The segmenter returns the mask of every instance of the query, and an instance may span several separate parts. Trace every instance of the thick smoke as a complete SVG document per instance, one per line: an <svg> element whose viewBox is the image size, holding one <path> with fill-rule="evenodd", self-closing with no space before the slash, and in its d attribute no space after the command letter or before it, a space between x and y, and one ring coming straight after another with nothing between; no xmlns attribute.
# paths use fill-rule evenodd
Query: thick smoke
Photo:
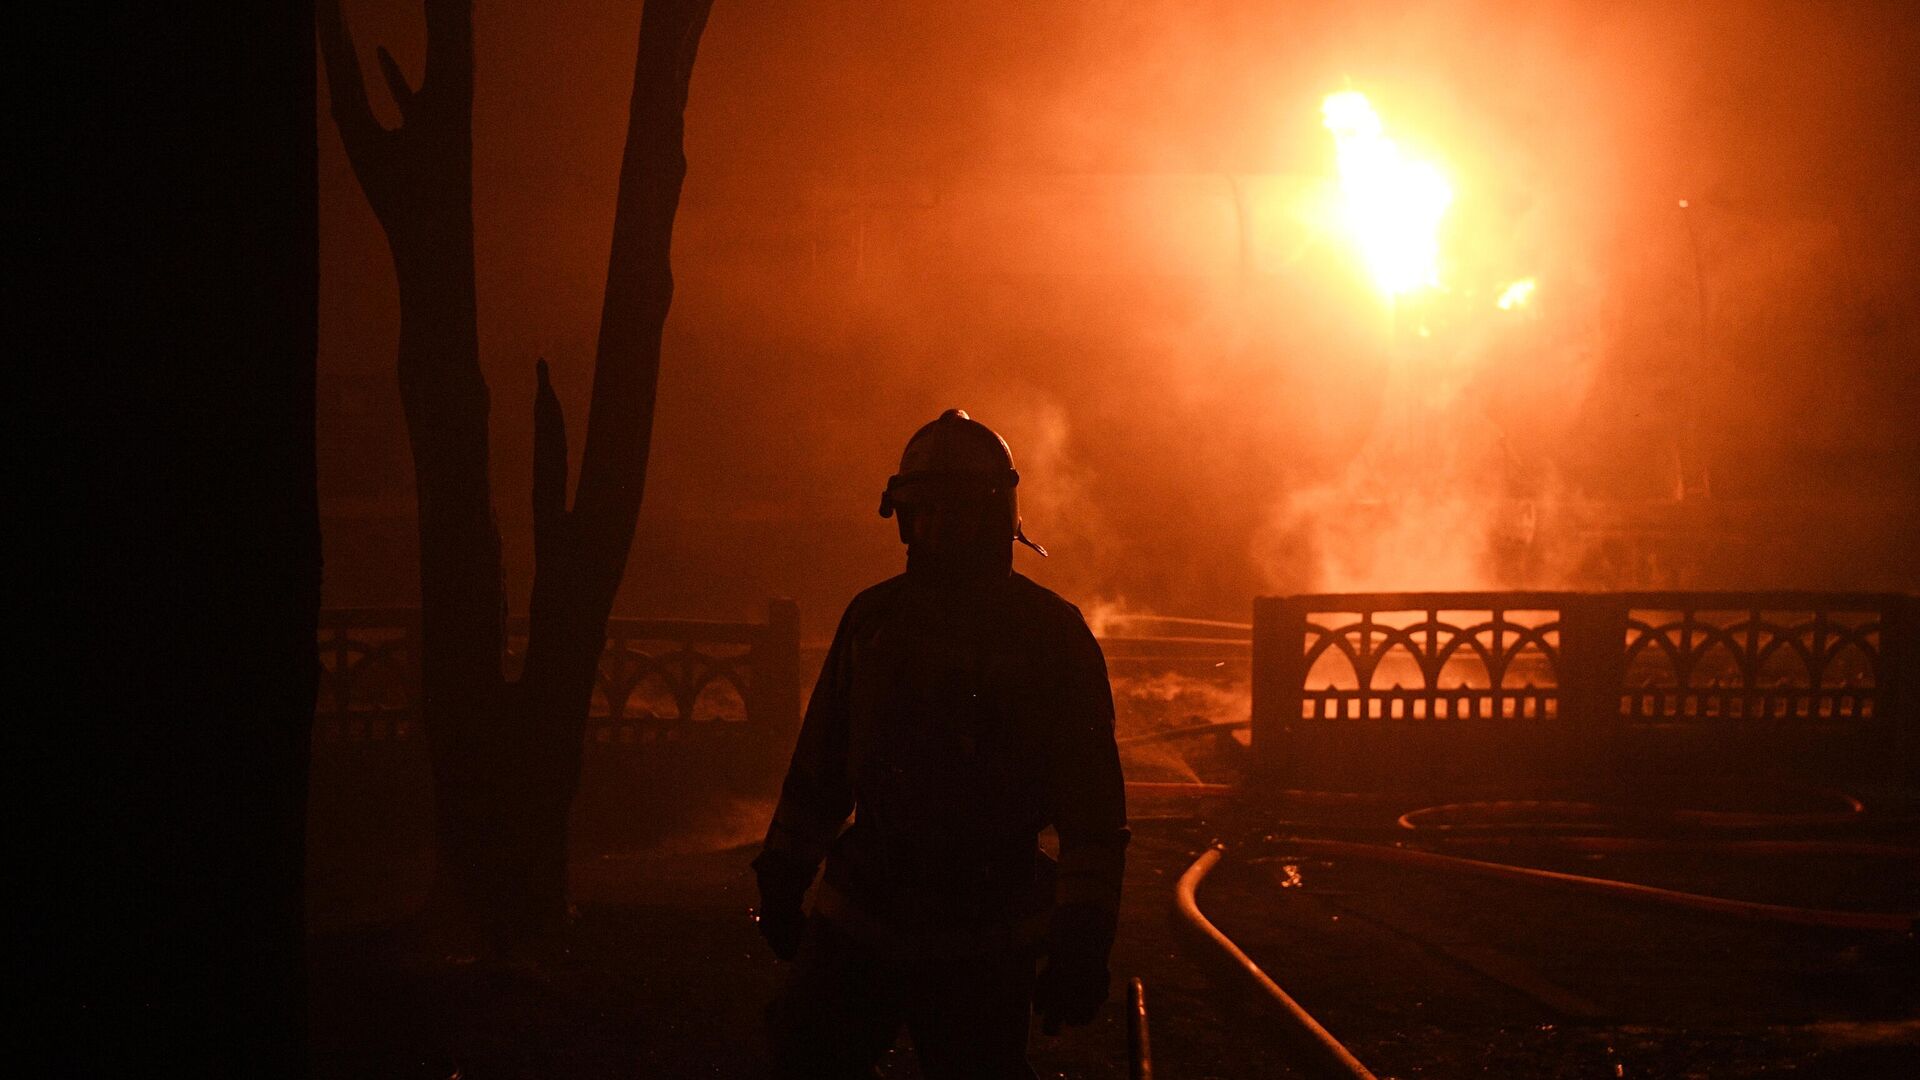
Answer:
<svg viewBox="0 0 1920 1080"><path fill-rule="evenodd" d="M1031 5L1007 1L956 7L791 2L719 6L706 38L688 120L690 171L677 241L678 278L649 489L623 609L691 615L746 616L768 594L797 595L816 636L855 590L900 565L899 547L874 507L907 433L955 405L1004 431L1019 460L1028 530L1056 554L1019 567L1084 604L1123 596L1140 609L1242 619L1256 592L1392 588L1705 586L1917 587L1915 267L1920 264L1913 22L1895 5L1332 4L1204 3ZM546 355L580 437L638 6L594 1L537 13L481 6L476 141L483 347L494 392L497 492L514 584L524 589L530 555L525 509L532 360ZM410 491L392 372L392 289L375 229L333 143L324 157L330 600L339 604L405 600ZM1446 297L1389 313L1320 214L1333 164L1319 99L1347 85L1368 93L1396 135L1449 170L1457 195L1444 236ZM385 39L417 72L417 32L391 8L356 4L364 47ZM1528 309L1499 312L1496 289L1521 275L1539 281Z"/></svg>

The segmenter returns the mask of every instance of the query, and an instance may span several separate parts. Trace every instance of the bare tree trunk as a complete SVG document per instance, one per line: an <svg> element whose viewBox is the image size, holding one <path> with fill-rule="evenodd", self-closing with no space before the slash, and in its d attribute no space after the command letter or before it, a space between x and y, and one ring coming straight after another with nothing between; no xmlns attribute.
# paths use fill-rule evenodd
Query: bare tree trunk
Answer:
<svg viewBox="0 0 1920 1080"><path fill-rule="evenodd" d="M664 323L672 293L669 245L683 174L683 112L695 54L712 0L653 0L644 11L579 491L570 510L567 501L567 445L561 409L542 365L538 373L533 489L536 565L526 663L517 684L502 676L505 605L488 470L487 391L478 363L472 209L472 17L470 0L427 0L428 52L424 79L413 89L385 49L377 54L404 121L398 129L382 129L371 113L354 47L336 0L322 0L319 26L336 120L359 180L390 240L401 298L400 377L416 471L421 543L423 718L433 750L439 845L436 906L494 936L518 936L561 917L565 910L566 818L577 786L584 721L612 602L624 573L644 486Z"/></svg>
<svg viewBox="0 0 1920 1080"><path fill-rule="evenodd" d="M579 485L571 512L564 509L566 438L559 405L542 370L536 414L534 498L536 573L529 615L530 635L522 686L535 715L554 726L537 740L548 755L530 754L554 798L542 806L535 849L548 855L539 861L541 907L564 905L566 816L577 788L584 724L609 614L628 559L645 485L665 322L673 293L669 246L684 176L683 117L695 56L712 0L650 0L643 15Z"/></svg>

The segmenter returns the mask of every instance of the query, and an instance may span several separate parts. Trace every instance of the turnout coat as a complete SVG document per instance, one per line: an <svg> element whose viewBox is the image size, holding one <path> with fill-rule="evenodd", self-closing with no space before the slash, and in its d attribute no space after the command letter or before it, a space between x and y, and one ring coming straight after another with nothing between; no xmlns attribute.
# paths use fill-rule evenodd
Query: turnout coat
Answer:
<svg viewBox="0 0 1920 1080"><path fill-rule="evenodd" d="M1111 694L1102 652L1076 607L1019 573L966 588L942 587L905 573L864 591L850 604L839 626L810 701L772 824L755 867L806 886L823 860L827 866L814 911L852 929L910 942L985 934L1018 940L1055 905L1095 911L1105 930L1099 952L1111 944L1128 834ZM1039 849L1038 834L1050 825L1058 832L1058 873Z"/></svg>

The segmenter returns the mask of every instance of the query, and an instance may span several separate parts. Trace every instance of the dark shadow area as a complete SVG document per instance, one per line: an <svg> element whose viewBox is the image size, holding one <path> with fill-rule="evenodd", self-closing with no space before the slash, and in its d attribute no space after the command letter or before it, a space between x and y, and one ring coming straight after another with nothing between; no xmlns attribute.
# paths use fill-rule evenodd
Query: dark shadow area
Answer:
<svg viewBox="0 0 1920 1080"><path fill-rule="evenodd" d="M13 710L28 856L14 876L26 894L18 979L32 1003L23 1060L45 1075L298 1076L305 1060L302 889L309 736L317 671L313 650L321 571L315 440L318 259L315 62L312 4L249 6L187 4L158 8L9 11L8 38L19 50L8 93L20 137L8 202L9 358L26 388L9 396L11 445L25 454L21 613L32 612Z"/></svg>

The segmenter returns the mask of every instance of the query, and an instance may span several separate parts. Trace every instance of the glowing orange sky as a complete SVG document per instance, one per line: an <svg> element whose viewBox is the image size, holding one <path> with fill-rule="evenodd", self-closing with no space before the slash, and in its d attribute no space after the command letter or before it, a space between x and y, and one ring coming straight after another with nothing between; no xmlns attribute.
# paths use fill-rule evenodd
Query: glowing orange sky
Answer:
<svg viewBox="0 0 1920 1080"><path fill-rule="evenodd" d="M703 46L688 119L689 176L677 240L677 295L631 604L727 614L778 591L820 608L898 557L871 504L906 431L954 404L1003 427L1033 484L1022 492L1036 536L1061 554L1037 572L1076 597L1135 595L1234 615L1251 592L1312 575L1273 526L1284 498L1341 476L1379 414L1386 360L1349 260L1333 258L1285 208L1300 187L1337 171L1319 103L1334 88L1363 87L1393 130L1440 148L1457 189L1438 240L1487 313L1516 278L1538 279L1525 328L1435 330L1475 360L1474 396L1523 466L1595 497L1660 498L1683 382L1725 492L1911 502L1915 481L1912 267L1920 264L1914 137L1920 95L1905 69L1917 41L1896 5L1717 5L1124 3L1038 6L1008 0L956 8L774 0L717 6ZM497 494L513 567L521 567L532 360L548 356L568 404L584 405L639 5L599 1L524 9L484 5L477 14L476 195L483 352L494 394ZM409 497L391 365L395 310L384 247L329 128L323 123L323 479L332 516L405 515ZM364 48L383 42L416 71L420 32L410 4L351 3ZM375 551L346 538L329 563L334 599L385 600ZM1716 353L1698 370L1694 261L1674 200L1693 197ZM1850 563L1862 574L1900 572L1891 540ZM642 582L650 557L676 572Z"/></svg>

